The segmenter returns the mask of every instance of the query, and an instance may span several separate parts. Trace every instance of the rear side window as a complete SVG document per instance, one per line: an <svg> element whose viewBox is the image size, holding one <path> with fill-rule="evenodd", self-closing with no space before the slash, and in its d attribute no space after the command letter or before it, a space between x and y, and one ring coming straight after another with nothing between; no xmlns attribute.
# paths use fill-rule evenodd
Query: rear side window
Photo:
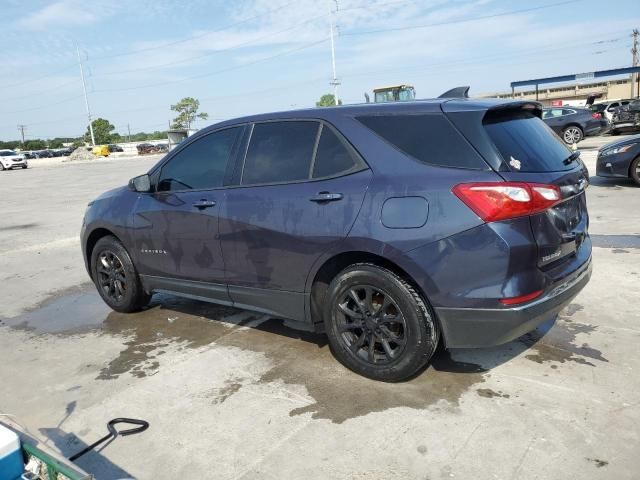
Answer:
<svg viewBox="0 0 640 480"><path fill-rule="evenodd" d="M359 121L395 147L419 161L428 164L439 166L478 169L484 169L488 167L462 136L442 114L427 114L409 115L397 114L395 115L381 115L356 117Z"/></svg>
<svg viewBox="0 0 640 480"><path fill-rule="evenodd" d="M286 121L280 122L259 123L254 126L246 156L242 177L242 185L254 184L287 182L308 179L310 170L313 153L319 127L319 123L314 121Z"/></svg>
<svg viewBox="0 0 640 480"><path fill-rule="evenodd" d="M357 160L333 131L329 127L323 126L317 149L313 171L313 178L319 178L333 176L353 169L357 164Z"/></svg>
<svg viewBox="0 0 640 480"><path fill-rule="evenodd" d="M565 164L565 161L572 153L543 121L536 116L529 112L520 111L501 114L489 112L483 121L484 128L495 146L512 171L531 172L541 172L570 170L576 166L571 163Z"/></svg>

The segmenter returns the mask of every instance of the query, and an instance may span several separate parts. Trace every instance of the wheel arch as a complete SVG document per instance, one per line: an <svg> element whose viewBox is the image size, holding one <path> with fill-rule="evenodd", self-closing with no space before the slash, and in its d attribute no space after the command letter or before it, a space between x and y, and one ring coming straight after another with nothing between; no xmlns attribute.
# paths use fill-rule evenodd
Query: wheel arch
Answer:
<svg viewBox="0 0 640 480"><path fill-rule="evenodd" d="M353 250L338 253L325 260L315 273L309 291L309 309L310 319L316 327L322 326L322 315L321 311L323 302L329 285L338 273L351 265L359 263L370 263L388 269L406 281L419 292L425 301L429 303L423 288L418 284L408 272L397 263L378 254L366 251Z"/></svg>
<svg viewBox="0 0 640 480"><path fill-rule="evenodd" d="M112 236L121 241L119 237L112 231L106 228L102 227L98 227L91 231L92 232L88 235L84 246L85 256L87 264L87 268L89 275L93 278L90 265L92 253L95 246L100 239L108 236Z"/></svg>

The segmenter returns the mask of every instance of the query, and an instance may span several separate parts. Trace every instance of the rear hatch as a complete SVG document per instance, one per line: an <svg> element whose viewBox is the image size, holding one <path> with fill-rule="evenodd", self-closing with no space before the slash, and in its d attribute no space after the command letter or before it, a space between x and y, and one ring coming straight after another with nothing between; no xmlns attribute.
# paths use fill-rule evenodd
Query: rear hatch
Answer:
<svg viewBox="0 0 640 480"><path fill-rule="evenodd" d="M534 237L538 247L538 266L544 270L550 269L574 258L588 234L588 215L586 206L585 189L588 184L588 171L580 159L578 152L571 151L538 116L540 110L516 109L489 110L483 120L484 129L503 159L503 163L498 172L506 181L554 185L560 189L561 201L553 207L543 212L531 216L530 221Z"/></svg>

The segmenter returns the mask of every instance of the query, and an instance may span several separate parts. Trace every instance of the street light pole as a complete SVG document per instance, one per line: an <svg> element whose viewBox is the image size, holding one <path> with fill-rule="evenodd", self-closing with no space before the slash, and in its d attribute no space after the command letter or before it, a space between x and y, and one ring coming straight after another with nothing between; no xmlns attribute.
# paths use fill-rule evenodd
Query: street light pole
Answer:
<svg viewBox="0 0 640 480"><path fill-rule="evenodd" d="M76 45L77 54L80 71L83 89L85 102L89 125L90 134L91 136L92 146L95 146L95 140L89 103L87 93L84 75L83 67L80 54L79 47Z"/></svg>
<svg viewBox="0 0 640 480"><path fill-rule="evenodd" d="M336 68L335 50L334 31L334 16L337 12L339 7L338 4L338 0L333 0L335 3L335 11L331 7L331 0L329 0L330 18L330 40L331 46L332 68L333 77L329 85L333 85L335 105L341 104L338 93L338 86L341 84L337 77Z"/></svg>

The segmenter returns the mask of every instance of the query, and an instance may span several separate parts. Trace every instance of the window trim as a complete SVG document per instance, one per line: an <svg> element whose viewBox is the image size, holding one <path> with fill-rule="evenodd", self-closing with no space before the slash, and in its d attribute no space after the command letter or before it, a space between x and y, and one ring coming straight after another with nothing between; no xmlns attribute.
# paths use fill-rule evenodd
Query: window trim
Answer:
<svg viewBox="0 0 640 480"><path fill-rule="evenodd" d="M251 122L251 130L245 146L242 158L238 160L242 163L241 174L237 184L228 186L227 188L243 188L307 183L328 180L342 177L370 169L370 167L356 149L347 141L342 133L336 128L323 119L317 118L278 118ZM255 125L269 123L299 122L302 121L315 122L319 124L314 145L309 171L306 178L296 180L273 182L243 184L244 171L249 147L253 136ZM336 136L343 145L355 159L354 167L336 174L317 178L313 178L313 170L315 163L321 132L325 127L329 128Z"/></svg>
<svg viewBox="0 0 640 480"><path fill-rule="evenodd" d="M248 124L242 123L223 127L203 134L196 137L173 151L148 173L153 180L153 191L147 193L162 195L193 192L200 192L218 190L229 187L226 185L195 189L171 190L163 191L159 191L158 188L162 171L166 166L171 161L184 150L196 142L214 134L234 128L240 128L237 137L233 143L223 179L223 183L228 178L229 168L234 167L238 152L237 151L243 139L244 130L243 129Z"/></svg>

